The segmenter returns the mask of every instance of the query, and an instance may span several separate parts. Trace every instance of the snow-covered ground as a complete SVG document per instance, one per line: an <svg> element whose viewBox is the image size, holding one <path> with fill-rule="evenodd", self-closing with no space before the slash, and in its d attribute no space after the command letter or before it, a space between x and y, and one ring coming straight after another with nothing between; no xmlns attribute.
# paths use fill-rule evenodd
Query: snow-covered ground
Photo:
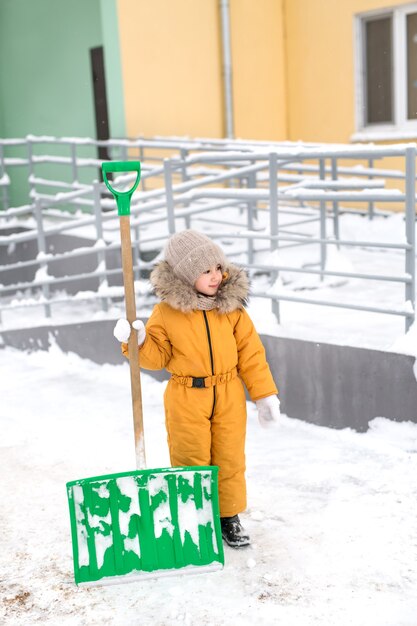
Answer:
<svg viewBox="0 0 417 626"><path fill-rule="evenodd" d="M253 404L248 404L247 468L249 507L242 518L253 539L252 547L242 550L226 549L226 567L220 572L184 577L178 576L104 587L77 588L73 583L70 532L65 485L68 480L134 468L128 364L100 366L54 347L47 352L24 353L8 348L0 349L0 503L0 623L9 626L31 626L35 624L83 626L219 626L260 624L266 626L417 626L417 424L391 422L388 415L374 420L365 435L347 429L338 431L308 424L283 416L277 429L263 431L258 424ZM162 397L164 385L144 374L143 379L148 465L157 468L168 464L163 417Z"/></svg>
<svg viewBox="0 0 417 626"><path fill-rule="evenodd" d="M373 420L367 433L322 428L283 416L276 430L261 430L253 404L248 404L247 470L249 506L242 518L254 541L249 549L235 551L226 547L226 566L221 572L184 577L178 576L106 587L77 588L73 582L70 530L65 483L76 478L135 469L128 364L99 366L72 354L63 354L54 344L48 352L25 353L2 347L0 343L0 625L27 626L38 623L50 625L179 626L221 626L258 624L268 626L417 626L417 424L391 422L389 414ZM260 333L396 351L417 356L417 324L405 337L403 317L282 301L280 324L273 315L267 299L252 297L248 310ZM370 280L325 278L283 270L273 290L288 295L397 308L404 308L404 285ZM327 270L403 275L405 271L403 251L328 246ZM163 415L163 384L144 374L143 387L148 466L169 466ZM346 212L340 221L342 239L404 243L404 222L401 213L372 220ZM65 304L53 304L53 324L123 316L123 304L115 305L105 314L97 303L74 298ZM318 245L279 249L278 257L258 250L264 243L256 241L257 261L267 263L276 258L282 266L310 266L318 262ZM42 306L3 312L0 330L44 325L47 321ZM224 229L220 244L237 261L245 262L244 243L226 236L237 227L224 227L199 219L192 226L209 234ZM253 291L271 290L265 275L252 275ZM318 236L318 222L303 225L304 234ZM222 219L244 220L236 209L222 213ZM138 300L139 315L149 314L149 304L140 296ZM261 233L268 217L260 212L256 226ZM116 231L106 234L106 241L118 240ZM280 228L294 218L283 214ZM333 225L329 217L326 227L330 233ZM152 226L144 235L155 234Z"/></svg>

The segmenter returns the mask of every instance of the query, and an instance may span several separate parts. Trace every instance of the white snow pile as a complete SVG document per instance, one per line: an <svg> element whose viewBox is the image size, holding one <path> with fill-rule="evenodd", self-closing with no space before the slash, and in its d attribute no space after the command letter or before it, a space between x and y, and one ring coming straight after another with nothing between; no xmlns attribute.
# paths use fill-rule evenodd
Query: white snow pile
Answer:
<svg viewBox="0 0 417 626"><path fill-rule="evenodd" d="M225 549L226 565L222 571L185 577L175 576L106 587L76 587L73 581L70 529L65 482L88 476L135 469L128 365L100 366L54 347L47 352L24 353L7 348L0 349L0 462L1 466L0 623L10 626L48 625L185 626L275 625L298 626L415 626L417 622L417 424L391 422L388 415L374 420L366 434L322 428L283 416L278 428L269 432L259 428L253 403L248 404L247 470L249 507L241 517L252 538L252 547L242 550ZM146 375L142 377L148 465L154 468L168 465L163 412L163 384Z"/></svg>

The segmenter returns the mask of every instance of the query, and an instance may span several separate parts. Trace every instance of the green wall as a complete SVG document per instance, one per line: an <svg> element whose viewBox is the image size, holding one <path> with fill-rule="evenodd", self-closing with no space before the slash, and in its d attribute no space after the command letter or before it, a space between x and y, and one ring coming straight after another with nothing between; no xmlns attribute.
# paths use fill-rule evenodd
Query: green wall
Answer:
<svg viewBox="0 0 417 626"><path fill-rule="evenodd" d="M121 70L121 62L116 0L101 0L101 13L104 54L106 77L106 87L109 115L109 123L112 138L125 138L125 122L123 88L123 84Z"/></svg>
<svg viewBox="0 0 417 626"><path fill-rule="evenodd" d="M22 138L29 134L74 137L95 137L94 103L90 65L90 48L104 45L110 129L111 136L124 136L124 118L116 8L114 0L0 0L0 133L3 138ZM11 205L16 206L27 202L27 169L23 167L9 171L12 181ZM36 173L47 178L69 179L63 166L39 166ZM81 181L91 180L96 171L86 170L79 177ZM22 149L7 150L9 156L23 156ZM68 149L62 149L62 154L69 154ZM80 154L88 156L84 149Z"/></svg>

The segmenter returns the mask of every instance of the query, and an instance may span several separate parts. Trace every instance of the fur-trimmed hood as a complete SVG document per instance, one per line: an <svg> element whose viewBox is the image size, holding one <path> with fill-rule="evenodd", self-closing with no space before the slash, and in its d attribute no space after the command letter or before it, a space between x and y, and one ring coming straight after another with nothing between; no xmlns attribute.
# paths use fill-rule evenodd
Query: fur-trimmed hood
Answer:
<svg viewBox="0 0 417 626"><path fill-rule="evenodd" d="M165 261L161 261L155 267L151 273L150 278L151 283L156 294L160 299L168 304L173 308L185 312L189 312L199 308L199 295L192 286L179 278L173 271L170 265ZM233 264L229 263L222 282L214 298L215 304L215 308L221 313L230 313L235 310L243 308L247 302L249 291L249 280L246 271Z"/></svg>

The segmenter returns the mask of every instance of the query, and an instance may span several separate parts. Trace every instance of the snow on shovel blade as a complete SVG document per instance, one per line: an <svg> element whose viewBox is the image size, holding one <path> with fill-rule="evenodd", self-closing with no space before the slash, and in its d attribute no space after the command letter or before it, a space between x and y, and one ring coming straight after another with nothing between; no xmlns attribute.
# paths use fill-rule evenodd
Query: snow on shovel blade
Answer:
<svg viewBox="0 0 417 626"><path fill-rule="evenodd" d="M100 584L117 582L119 576L124 583L134 578L142 578L181 573L192 573L221 568L224 562L219 513L217 478L218 468L213 466L139 470L78 480L67 483L67 487L71 524L75 582Z"/></svg>

